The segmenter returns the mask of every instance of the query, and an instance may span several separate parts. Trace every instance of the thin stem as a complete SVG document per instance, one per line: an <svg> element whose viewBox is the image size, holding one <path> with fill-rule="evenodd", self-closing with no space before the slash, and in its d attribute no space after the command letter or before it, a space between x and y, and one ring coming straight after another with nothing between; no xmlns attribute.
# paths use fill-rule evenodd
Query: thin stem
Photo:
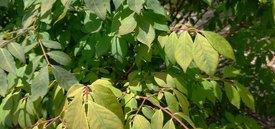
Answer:
<svg viewBox="0 0 275 129"><path fill-rule="evenodd" d="M133 122L134 119L140 111L144 104L146 100L144 98L141 104L135 114L134 117L133 117L131 122Z"/></svg>
<svg viewBox="0 0 275 129"><path fill-rule="evenodd" d="M21 33L17 34L15 37L8 40L0 44L0 48L1 48L10 43L14 41L23 35L30 30L34 28L34 26L32 26L26 29Z"/></svg>
<svg viewBox="0 0 275 129"><path fill-rule="evenodd" d="M45 50L42 44L42 42L39 38L39 33L37 36L37 39L42 50L43 54L44 57L46 61L48 66L52 64L50 63Z"/></svg>
<svg viewBox="0 0 275 129"><path fill-rule="evenodd" d="M49 120L46 120L49 122L42 128L45 129L53 123L58 119L60 118L60 115L57 116Z"/></svg>
<svg viewBox="0 0 275 129"><path fill-rule="evenodd" d="M188 129L189 129L184 123L173 114L167 110L163 107L159 105L153 101L148 98L149 97L140 96L138 97L144 99L142 100L147 100L148 101L159 108L163 111L167 113L169 116L170 114L171 119L173 119L177 121L183 128Z"/></svg>

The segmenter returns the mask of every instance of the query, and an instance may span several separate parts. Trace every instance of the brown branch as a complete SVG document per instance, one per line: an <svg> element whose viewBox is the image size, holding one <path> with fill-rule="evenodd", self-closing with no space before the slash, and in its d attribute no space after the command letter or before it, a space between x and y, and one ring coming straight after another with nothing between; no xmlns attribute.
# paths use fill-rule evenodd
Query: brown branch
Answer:
<svg viewBox="0 0 275 129"><path fill-rule="evenodd" d="M42 42L39 38L39 33L37 33L37 39L40 46L42 50L43 54L44 57L46 61L48 66L52 64L50 63L45 50L43 46Z"/></svg>
<svg viewBox="0 0 275 129"><path fill-rule="evenodd" d="M189 129L184 123L173 114L167 110L163 107L159 105L153 101L148 98L149 97L140 96L138 97L144 100L147 100L148 101L159 108L163 111L167 113L169 116L170 114L171 119L173 119L177 121L183 128L188 129Z"/></svg>
<svg viewBox="0 0 275 129"><path fill-rule="evenodd" d="M23 35L27 32L32 29L34 29L34 26L32 26L26 29L22 32L16 35L15 37L8 40L0 44L0 48L1 48L10 43L14 41ZM14 33L14 32L13 31L13 33Z"/></svg>

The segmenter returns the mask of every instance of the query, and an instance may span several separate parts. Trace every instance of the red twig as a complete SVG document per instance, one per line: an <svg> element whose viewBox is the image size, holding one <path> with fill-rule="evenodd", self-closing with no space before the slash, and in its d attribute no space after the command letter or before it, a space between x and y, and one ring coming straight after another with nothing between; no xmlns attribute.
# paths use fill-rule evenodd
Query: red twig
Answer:
<svg viewBox="0 0 275 129"><path fill-rule="evenodd" d="M151 100L147 97L140 96L138 97L148 101L159 108L163 111L167 113L169 116L170 114L171 119L173 119L177 121L183 128L188 129L189 129L184 123L173 114L167 110L163 107L159 105L153 101Z"/></svg>
<svg viewBox="0 0 275 129"><path fill-rule="evenodd" d="M84 93L86 98L85 101L87 105L88 103L89 88L88 85L86 85L84 90L86 91Z"/></svg>

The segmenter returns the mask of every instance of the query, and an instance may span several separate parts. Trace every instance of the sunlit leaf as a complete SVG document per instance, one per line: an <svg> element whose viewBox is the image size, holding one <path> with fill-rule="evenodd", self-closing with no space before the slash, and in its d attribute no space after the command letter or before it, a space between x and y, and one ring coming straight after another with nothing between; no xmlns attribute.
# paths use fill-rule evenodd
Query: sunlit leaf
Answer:
<svg viewBox="0 0 275 129"><path fill-rule="evenodd" d="M42 68L39 73L34 79L31 84L31 90L30 101L34 101L38 99L39 97L43 97L47 93L49 84L49 78L48 67L46 66Z"/></svg>
<svg viewBox="0 0 275 129"><path fill-rule="evenodd" d="M218 54L215 49L211 46L208 40L200 34L198 32L197 34L194 42L193 51L193 57L196 64L200 69L210 75L214 75L215 72L218 64L219 59L218 58Z"/></svg>
<svg viewBox="0 0 275 129"><path fill-rule="evenodd" d="M8 45L8 49L11 54L22 62L25 63L25 54L24 56L25 52L24 54L24 49L20 44L13 42L9 44Z"/></svg>
<svg viewBox="0 0 275 129"><path fill-rule="evenodd" d="M114 4L116 9L117 9L121 6L119 5L122 5L125 0L112 0Z"/></svg>
<svg viewBox="0 0 275 129"><path fill-rule="evenodd" d="M78 82L74 75L65 69L60 67L61 66L52 65L52 71L54 75L56 80L57 80L59 85L66 90L67 90L73 85L77 83L78 83Z"/></svg>
<svg viewBox="0 0 275 129"><path fill-rule="evenodd" d="M65 53L61 51L51 51L46 54L49 55L49 57L56 61L58 63L62 65L68 65L71 61L70 55L69 57L66 53Z"/></svg>
<svg viewBox="0 0 275 129"><path fill-rule="evenodd" d="M84 105L82 104L82 100L83 101L81 96L78 96L73 99L73 100L69 105L66 111L64 117L65 122L66 120L66 124L67 128L74 129L78 128L85 129L89 129L88 124L87 117L85 111ZM95 115L94 113L93 115Z"/></svg>
<svg viewBox="0 0 275 129"><path fill-rule="evenodd" d="M164 47L164 51L165 49L166 56L171 63L174 64L175 64L176 61L175 56L175 52L178 42L179 42L177 34L174 32L170 34L167 42Z"/></svg>
<svg viewBox="0 0 275 129"><path fill-rule="evenodd" d="M121 62L123 62L124 59L128 51L128 46L127 41L126 43L123 39L116 37L114 37L111 42L112 42L112 45L111 50L112 54L114 57L115 58Z"/></svg>
<svg viewBox="0 0 275 129"><path fill-rule="evenodd" d="M136 129L151 129L150 123L144 116L140 115L136 115L135 117L134 115L133 124L133 128Z"/></svg>
<svg viewBox="0 0 275 129"><path fill-rule="evenodd" d="M151 125L152 129L162 129L163 125L164 115L163 117L163 112L161 110L157 110L153 115L151 119Z"/></svg>
<svg viewBox="0 0 275 129"><path fill-rule="evenodd" d="M168 106L167 108L173 113L180 111L179 110L179 104L175 96L169 92L165 92L164 94L165 96L166 102Z"/></svg>
<svg viewBox="0 0 275 129"><path fill-rule="evenodd" d="M161 6L160 2L157 0L146 0L146 4L148 8L153 10L154 12L165 16L166 15L166 11L163 6Z"/></svg>
<svg viewBox="0 0 275 129"><path fill-rule="evenodd" d="M177 62L186 73L187 68L191 62L192 60L192 53L193 45L193 41L191 37L188 32L186 32L186 31L182 33L179 38L175 48L175 58Z"/></svg>
<svg viewBox="0 0 275 129"><path fill-rule="evenodd" d="M91 10L100 18L104 20L106 17L107 10L110 10L110 0L85 0L85 5Z"/></svg>
<svg viewBox="0 0 275 129"><path fill-rule="evenodd" d="M136 32L137 34L137 40L146 45L150 48L151 48L151 44L153 41L155 37L155 31L153 27L149 22L145 21L141 21L140 23L139 21L138 27Z"/></svg>
<svg viewBox="0 0 275 129"><path fill-rule="evenodd" d="M166 123L163 127L163 129L176 129L174 123L172 119L171 119L167 122Z"/></svg>
<svg viewBox="0 0 275 129"><path fill-rule="evenodd" d="M96 103L92 102L88 103L88 112L87 114L89 126L90 128L99 129L123 129L124 127L121 121L113 112L102 106Z"/></svg>
<svg viewBox="0 0 275 129"><path fill-rule="evenodd" d="M214 49L227 58L231 59L235 61L236 60L235 57L234 52L231 46L225 38L216 33L209 31L201 31L203 34L214 48Z"/></svg>
<svg viewBox="0 0 275 129"><path fill-rule="evenodd" d="M126 9L122 11L115 15L113 20L112 21L112 31L117 33L119 35L123 35L133 32L137 25L137 22L134 17L135 15L130 9Z"/></svg>
<svg viewBox="0 0 275 129"><path fill-rule="evenodd" d="M1 59L0 64L0 68L2 68L2 69L15 75L16 75L16 69L15 62L12 56L8 51L9 50L3 49L5 48L0 48L0 61Z"/></svg>
<svg viewBox="0 0 275 129"><path fill-rule="evenodd" d="M127 5L128 3L129 8L138 14L140 14L142 7L143 9L143 5L145 2L145 0L127 0Z"/></svg>
<svg viewBox="0 0 275 129"><path fill-rule="evenodd" d="M143 115L149 119L151 119L154 113L154 111L148 106L143 106L141 112L142 110Z"/></svg>
<svg viewBox="0 0 275 129"><path fill-rule="evenodd" d="M41 2L41 6L40 9L41 11L40 12L42 17L47 11L51 10L52 7L56 0L42 0Z"/></svg>
<svg viewBox="0 0 275 129"><path fill-rule="evenodd" d="M189 103L185 95L183 95L183 94L176 90L174 90L174 94L175 93L179 103L180 107L181 107L184 114L189 115Z"/></svg>
<svg viewBox="0 0 275 129"><path fill-rule="evenodd" d="M236 88L232 85L229 83L225 82L224 84L225 88L225 91L228 98L231 104L238 108L239 110L240 106L240 95Z"/></svg>
<svg viewBox="0 0 275 129"><path fill-rule="evenodd" d="M168 39L168 35L164 34L162 34L158 36L158 41L161 47L162 47L163 49L166 44L166 42L167 44L169 40Z"/></svg>

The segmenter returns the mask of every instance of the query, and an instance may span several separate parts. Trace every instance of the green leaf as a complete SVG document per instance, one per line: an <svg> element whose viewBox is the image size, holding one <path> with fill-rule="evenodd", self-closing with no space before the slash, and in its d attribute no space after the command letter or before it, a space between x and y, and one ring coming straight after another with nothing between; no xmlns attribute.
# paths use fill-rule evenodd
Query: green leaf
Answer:
<svg viewBox="0 0 275 129"><path fill-rule="evenodd" d="M16 75L16 69L15 62L12 56L6 49L2 48L0 48L0 61L1 59L0 64L0 68L2 68L2 69L15 75Z"/></svg>
<svg viewBox="0 0 275 129"><path fill-rule="evenodd" d="M67 65L71 62L71 58L65 53L60 51L51 51L46 54L49 55L49 57L56 61L58 63L62 65Z"/></svg>
<svg viewBox="0 0 275 129"><path fill-rule="evenodd" d="M124 121L124 117L122 109L122 107L118 101L116 97L113 93L108 87L102 85L105 85L103 84L94 84L93 82L91 89L92 87L92 96L95 102L100 105L106 108L114 113L121 121L122 122Z"/></svg>
<svg viewBox="0 0 275 129"><path fill-rule="evenodd" d="M4 97L5 97L6 93L7 93L8 87L7 76L5 72L0 68L0 95Z"/></svg>
<svg viewBox="0 0 275 129"><path fill-rule="evenodd" d="M102 20L100 19L94 14L90 11L85 11L86 16L85 14L84 24L83 22L84 26L82 27L82 31L86 33L93 33L97 32L101 29L102 25Z"/></svg>
<svg viewBox="0 0 275 129"><path fill-rule="evenodd" d="M240 70L237 69L231 66L228 66L224 67L224 69L223 78L234 77L238 76L239 74L240 76Z"/></svg>
<svg viewBox="0 0 275 129"><path fill-rule="evenodd" d="M169 106L167 107L169 110L170 111L173 113L180 111L179 110L179 104L175 96L176 95L174 95L169 92L164 92L165 97L167 105Z"/></svg>
<svg viewBox="0 0 275 129"><path fill-rule="evenodd" d="M119 5L122 5L125 0L112 0L114 4L116 9L117 9L121 6Z"/></svg>
<svg viewBox="0 0 275 129"><path fill-rule="evenodd" d="M46 40L42 42L45 47L50 48L57 49L61 49L62 48L60 43L56 41L50 40Z"/></svg>
<svg viewBox="0 0 275 129"><path fill-rule="evenodd" d="M164 115L163 117L163 113L160 109L156 111L153 115L151 119L151 125L152 129L162 129L163 125Z"/></svg>
<svg viewBox="0 0 275 129"><path fill-rule="evenodd" d="M85 5L91 10L100 18L104 20L106 17L107 10L110 10L110 0L83 0L85 1Z"/></svg>
<svg viewBox="0 0 275 129"><path fill-rule="evenodd" d="M180 36L178 40L178 43L176 44L175 53L175 58L177 62L186 73L187 68L190 64L192 60L192 56L193 42L191 37L188 32L184 31L186 32L183 32Z"/></svg>
<svg viewBox="0 0 275 129"><path fill-rule="evenodd" d="M59 85L66 90L67 90L73 85L78 83L78 82L74 75L65 69L60 67L61 66L52 65L52 70L56 80L57 80Z"/></svg>
<svg viewBox="0 0 275 129"><path fill-rule="evenodd" d="M151 129L150 124L150 123L144 116L140 115L136 115L133 120L133 128L136 129Z"/></svg>
<svg viewBox="0 0 275 129"><path fill-rule="evenodd" d="M162 47L163 49L166 44L167 42L168 44L169 39L168 41L169 36L165 34L160 34L158 37L158 41L161 47Z"/></svg>
<svg viewBox="0 0 275 129"><path fill-rule="evenodd" d="M7 45L8 47L9 52L15 57L19 59L21 62L25 63L25 60L24 49L20 44L13 42Z"/></svg>
<svg viewBox="0 0 275 129"><path fill-rule="evenodd" d="M146 0L146 4L148 9L152 9L155 13L160 14L166 16L166 11L163 6L161 6L160 2L157 0Z"/></svg>
<svg viewBox="0 0 275 129"><path fill-rule="evenodd" d="M212 83L214 95L221 103L222 99L222 91L220 85L215 81L210 81L211 85Z"/></svg>
<svg viewBox="0 0 275 129"><path fill-rule="evenodd" d="M183 118L187 123L188 121L188 124L192 126L192 128L196 129L196 127L192 120L186 115L180 112L176 113L175 114L175 115L180 117Z"/></svg>
<svg viewBox="0 0 275 129"><path fill-rule="evenodd" d="M215 50L209 43L207 39L201 35L202 34L197 33L194 44L193 49L193 57L196 64L200 69L209 75L214 75L215 72L218 64L219 59L218 58L219 55L218 54Z"/></svg>
<svg viewBox="0 0 275 129"><path fill-rule="evenodd" d="M146 118L147 117L149 119L151 119L154 113L154 111L148 106L143 106L142 108L142 112Z"/></svg>
<svg viewBox="0 0 275 129"><path fill-rule="evenodd" d="M235 61L236 60L235 57L234 52L230 44L225 38L216 33L209 31L201 31L203 34L214 48L217 51L225 57L231 59Z"/></svg>
<svg viewBox="0 0 275 129"><path fill-rule="evenodd" d="M72 129L78 129L76 128L85 129L89 129L88 124L87 117L85 113L85 105L82 104L82 98L79 94L79 96L75 97L71 103L69 105L64 115L64 119L66 123L67 128ZM92 114L92 116L94 115L96 114Z"/></svg>
<svg viewBox="0 0 275 129"><path fill-rule="evenodd" d="M225 82L224 81L225 91L227 96L231 104L232 104L239 109L240 107L240 95L235 87L229 83Z"/></svg>
<svg viewBox="0 0 275 129"><path fill-rule="evenodd" d="M235 81L235 83L237 86L238 91L242 100L246 106L250 108L251 110L255 111L255 101L252 94L241 84L239 82Z"/></svg>
<svg viewBox="0 0 275 129"><path fill-rule="evenodd" d="M274 21L275 21L275 0L273 0L273 8L272 9Z"/></svg>
<svg viewBox="0 0 275 129"><path fill-rule="evenodd" d="M134 17L135 16L135 12L134 14L130 9L127 8L123 10L122 11L115 15L112 21L112 31L117 33L119 35L123 35L133 32L137 25L137 22Z"/></svg>
<svg viewBox="0 0 275 129"><path fill-rule="evenodd" d="M57 0L42 0L41 3L40 12L42 17L47 11L51 10L51 9L53 5L56 1Z"/></svg>
<svg viewBox="0 0 275 129"><path fill-rule="evenodd" d="M107 36L103 36L105 37L102 37L96 45L95 48L96 46L96 56L99 57L107 53L109 50L111 46L111 38Z"/></svg>
<svg viewBox="0 0 275 129"><path fill-rule="evenodd" d="M145 0L127 0L127 5L128 3L129 8L138 14L140 14L142 7L143 9L143 5L145 2Z"/></svg>
<svg viewBox="0 0 275 129"><path fill-rule="evenodd" d="M112 42L112 44L111 51L113 56L122 63L128 51L128 46L127 41L126 43L123 39L116 37L114 37L111 42Z"/></svg>
<svg viewBox="0 0 275 129"><path fill-rule="evenodd" d="M83 92L84 88L84 85L80 84L76 84L74 85L68 90L67 95L68 98L73 97L74 97L79 94Z"/></svg>
<svg viewBox="0 0 275 129"><path fill-rule="evenodd" d="M120 119L112 112L106 108L96 103L92 102L90 103L88 103L88 114L87 112L89 127L92 129L92 128L97 129L122 129L124 128L122 123Z"/></svg>
<svg viewBox="0 0 275 129"><path fill-rule="evenodd" d="M163 127L163 129L176 129L174 123L172 119L170 119Z"/></svg>
<svg viewBox="0 0 275 129"><path fill-rule="evenodd" d="M151 48L151 44L155 38L155 31L152 25L148 22L144 20L144 21L137 22L139 23L138 26L138 30L136 31L137 35L136 33L137 37L137 40L146 45L150 48Z"/></svg>
<svg viewBox="0 0 275 129"><path fill-rule="evenodd" d="M175 57L175 53L176 47L179 41L176 33L174 32L170 34L167 42L164 47L164 50L166 54L166 56L171 63L174 64L175 64L176 60Z"/></svg>
<svg viewBox="0 0 275 129"><path fill-rule="evenodd" d="M31 84L31 90L30 101L34 101L38 99L40 97L42 97L47 94L48 90L49 83L49 79L48 66L46 66L42 68L39 73L34 79Z"/></svg>
<svg viewBox="0 0 275 129"><path fill-rule="evenodd" d="M183 94L176 90L174 90L174 94L175 93L179 103L180 107L181 107L184 114L189 115L189 103L185 95L183 95Z"/></svg>

